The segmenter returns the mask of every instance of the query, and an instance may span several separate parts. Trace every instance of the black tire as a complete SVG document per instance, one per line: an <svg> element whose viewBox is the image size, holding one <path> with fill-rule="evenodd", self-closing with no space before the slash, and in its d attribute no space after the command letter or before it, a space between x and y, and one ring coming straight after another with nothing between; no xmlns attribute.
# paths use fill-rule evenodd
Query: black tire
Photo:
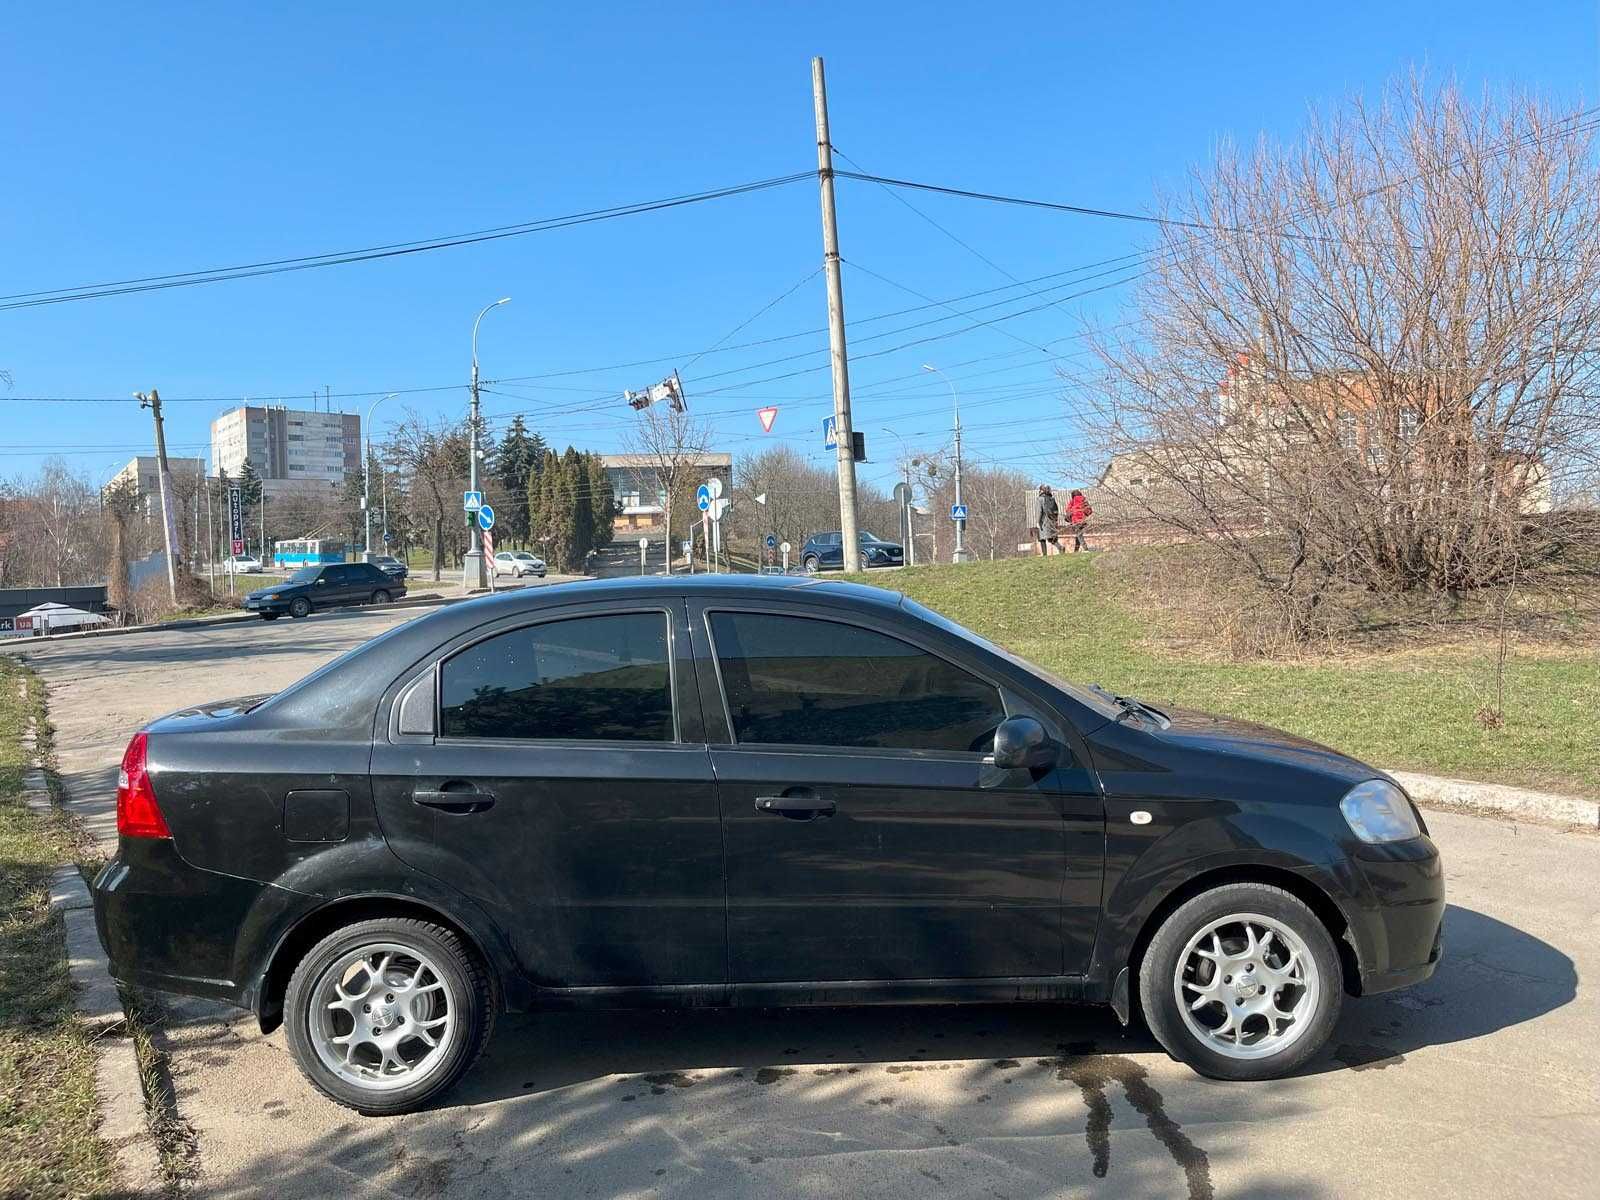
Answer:
<svg viewBox="0 0 1600 1200"><path fill-rule="evenodd" d="M1294 1071L1321 1050L1336 1026L1343 998L1342 966L1333 940L1324 924L1300 899L1280 888L1255 882L1220 886L1186 902L1166 918L1147 947L1138 970L1139 1003L1151 1032L1170 1054L1206 1077L1227 1080L1256 1080L1278 1078ZM1316 997L1303 1017L1303 1029L1279 1051L1259 1058L1239 1058L1216 1050L1190 1028L1179 1006L1175 982L1181 956L1191 939L1211 924L1237 914L1256 914L1282 925L1302 941L1317 975Z"/></svg>
<svg viewBox="0 0 1600 1200"><path fill-rule="evenodd" d="M335 1101L367 1115L393 1115L419 1109L452 1088L475 1063L490 1039L496 1014L495 993L486 967L474 950L449 928L419 919L395 917L363 921L339 929L316 944L295 967L285 994L285 1027L290 1050L300 1070L317 1089ZM312 1042L310 1015L318 980L339 958L364 946L384 943L408 944L427 953L438 966L459 1006L455 1014L462 1031L440 1052L445 1056L413 1085L382 1091L368 1090L337 1075L321 1061Z"/></svg>
<svg viewBox="0 0 1600 1200"><path fill-rule="evenodd" d="M279 615L278 613L265 612L260 614L262 619L265 621L272 621L278 619Z"/></svg>
<svg viewBox="0 0 1600 1200"><path fill-rule="evenodd" d="M291 600L289 607L289 615L296 619L301 619L310 615L312 611L312 604L308 598L300 596Z"/></svg>
<svg viewBox="0 0 1600 1200"><path fill-rule="evenodd" d="M386 604L390 602L391 598L390 592L384 589L379 589L373 592L371 603L376 604Z"/></svg>
<svg viewBox="0 0 1600 1200"><path fill-rule="evenodd" d="M816 555L812 554L804 557L802 564L804 570L809 574L816 574L820 569L820 558Z"/></svg>

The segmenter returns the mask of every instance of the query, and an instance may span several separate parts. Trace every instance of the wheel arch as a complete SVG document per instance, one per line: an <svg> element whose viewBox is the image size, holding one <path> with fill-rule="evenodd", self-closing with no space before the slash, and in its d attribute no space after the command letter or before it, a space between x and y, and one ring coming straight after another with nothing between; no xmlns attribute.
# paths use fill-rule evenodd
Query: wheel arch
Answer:
<svg viewBox="0 0 1600 1200"><path fill-rule="evenodd" d="M1255 883L1278 887L1301 900L1327 929L1340 959L1342 989L1349 995L1360 995L1361 977L1359 957L1348 918L1333 897L1313 880L1288 868L1264 864L1235 864L1205 870L1170 890L1148 914L1131 944L1128 956L1113 986L1112 1003L1125 1025L1129 1014L1138 1010L1137 981L1144 954L1159 928L1173 912L1196 896L1223 886L1240 883Z"/></svg>
<svg viewBox="0 0 1600 1200"><path fill-rule="evenodd" d="M295 967L315 944L339 928L365 920L397 917L419 919L443 926L461 938L481 960L489 977L495 1011L503 1010L506 1002L506 984L501 963L472 928L438 907L414 897L385 894L366 894L338 898L306 914L279 939L262 974L255 1010L261 1031L268 1034L282 1024L284 995Z"/></svg>

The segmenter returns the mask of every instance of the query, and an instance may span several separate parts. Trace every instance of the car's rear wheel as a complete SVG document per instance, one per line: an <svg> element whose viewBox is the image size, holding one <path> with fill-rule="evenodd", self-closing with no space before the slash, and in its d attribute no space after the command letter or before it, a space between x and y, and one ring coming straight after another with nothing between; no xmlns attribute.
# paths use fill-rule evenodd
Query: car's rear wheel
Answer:
<svg viewBox="0 0 1600 1200"><path fill-rule="evenodd" d="M389 591L382 589L378 589L373 593L371 601L374 604L384 604L389 603L391 599L391 595Z"/></svg>
<svg viewBox="0 0 1600 1200"><path fill-rule="evenodd" d="M297 619L309 616L312 610L311 603L307 597L294 597L289 606L289 612L291 616Z"/></svg>
<svg viewBox="0 0 1600 1200"><path fill-rule="evenodd" d="M1275 1079L1294 1070L1319 1051L1335 1027L1342 1000L1342 972L1333 939L1319 918L1301 900L1283 889L1263 884L1244 883L1221 886L1191 899L1167 917L1148 946L1138 972L1141 1006L1152 1033L1171 1054L1207 1077L1235 1080Z"/></svg>
<svg viewBox="0 0 1600 1200"><path fill-rule="evenodd" d="M359 922L334 932L313 947L293 970L284 1000L288 1043L298 1066L314 1086L337 1102L372 1116L413 1111L448 1090L473 1065L490 1036L494 1015L493 994L486 969L474 951L451 930L431 922L399 917Z"/></svg>

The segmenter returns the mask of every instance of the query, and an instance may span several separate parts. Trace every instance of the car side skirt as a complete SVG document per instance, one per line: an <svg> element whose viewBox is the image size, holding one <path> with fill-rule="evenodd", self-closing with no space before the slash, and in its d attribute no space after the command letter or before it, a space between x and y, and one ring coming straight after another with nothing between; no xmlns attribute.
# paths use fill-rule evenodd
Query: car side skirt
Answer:
<svg viewBox="0 0 1600 1200"><path fill-rule="evenodd" d="M1078 1003L1084 996L1084 978L1079 975L964 979L805 981L773 983L562 988L535 988L529 998L531 1008L549 1010L628 1008L687 1008L730 1007L739 1008L941 1004Z"/></svg>

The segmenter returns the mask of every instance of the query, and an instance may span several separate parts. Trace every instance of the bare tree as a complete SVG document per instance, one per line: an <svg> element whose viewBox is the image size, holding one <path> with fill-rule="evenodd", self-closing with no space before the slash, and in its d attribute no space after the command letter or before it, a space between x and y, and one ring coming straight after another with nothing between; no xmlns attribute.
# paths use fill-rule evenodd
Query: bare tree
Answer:
<svg viewBox="0 0 1600 1200"><path fill-rule="evenodd" d="M668 573L672 566L674 510L687 507L686 501L697 485L698 466L709 448L711 437L709 425L685 410L675 409L663 403L656 403L641 410L637 422L625 436L626 448L646 463L639 468L641 491L659 488L664 492L664 517Z"/></svg>
<svg viewBox="0 0 1600 1200"><path fill-rule="evenodd" d="M1226 147L1171 204L1137 299L1132 330L1097 341L1105 375L1093 386L1097 430L1116 467L1106 485L1156 520L1218 548L1273 591L1292 623L1303 620L1325 581L1342 576L1381 590L1453 590L1497 584L1527 555L1553 498L1594 485L1600 401L1600 186L1585 122L1533 99L1468 101L1451 86L1433 90L1414 78L1390 87L1375 107L1359 101L1310 125L1295 146Z"/></svg>
<svg viewBox="0 0 1600 1200"><path fill-rule="evenodd" d="M409 410L394 429L384 451L385 460L396 465L405 478L404 490L412 503L421 505L432 527L433 579L440 580L445 551L445 522L456 510L456 496L468 478L468 438L464 424L459 422L431 421Z"/></svg>

